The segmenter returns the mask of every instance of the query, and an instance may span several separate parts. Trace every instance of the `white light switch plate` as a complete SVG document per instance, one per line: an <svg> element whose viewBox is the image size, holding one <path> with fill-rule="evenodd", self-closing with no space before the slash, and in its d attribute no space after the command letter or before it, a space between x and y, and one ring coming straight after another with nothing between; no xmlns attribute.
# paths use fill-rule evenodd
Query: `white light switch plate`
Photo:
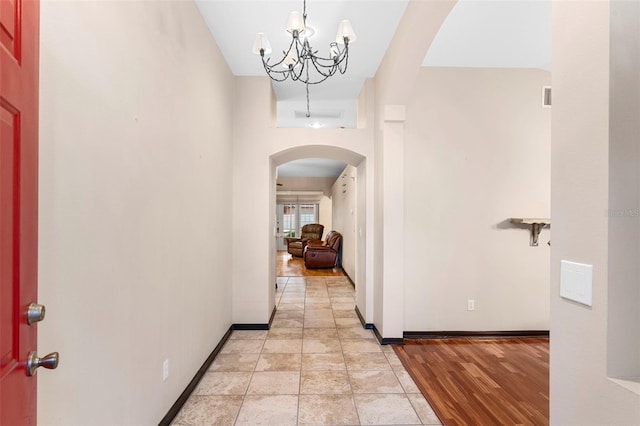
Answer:
<svg viewBox="0 0 640 426"><path fill-rule="evenodd" d="M592 306L593 267L592 265L583 264L562 260L561 265L560 296L567 299L575 301L588 306Z"/></svg>

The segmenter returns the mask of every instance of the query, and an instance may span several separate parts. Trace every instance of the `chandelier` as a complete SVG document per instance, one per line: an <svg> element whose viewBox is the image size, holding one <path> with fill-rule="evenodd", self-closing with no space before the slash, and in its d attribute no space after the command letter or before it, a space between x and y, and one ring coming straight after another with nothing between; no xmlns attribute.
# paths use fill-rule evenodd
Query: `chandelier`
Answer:
<svg viewBox="0 0 640 426"><path fill-rule="evenodd" d="M307 26L306 0L303 0L303 15L296 11L290 12L285 30L291 35L291 42L287 51L283 51L283 58L276 62L270 64L270 59L264 57L272 52L271 45L265 33L257 33L253 47L253 53L260 55L266 73L272 80L281 82L290 78L295 81L300 81L306 85L306 116L310 118L309 95L309 86L321 83L339 71L341 75L346 72L348 64L349 45L357 39L349 20L342 20L339 24L335 42L330 43L327 57L319 56L317 50L313 50L308 39L313 34L313 30Z"/></svg>

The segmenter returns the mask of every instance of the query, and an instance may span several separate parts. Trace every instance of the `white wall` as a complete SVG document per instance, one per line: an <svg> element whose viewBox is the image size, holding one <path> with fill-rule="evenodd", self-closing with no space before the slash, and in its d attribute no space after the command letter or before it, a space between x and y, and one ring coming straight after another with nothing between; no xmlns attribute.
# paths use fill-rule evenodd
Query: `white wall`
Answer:
<svg viewBox="0 0 640 426"><path fill-rule="evenodd" d="M327 233L332 229L333 225L332 210L333 212L333 204L331 198L326 196L322 196L319 205L319 223L324 225L323 238L324 239Z"/></svg>
<svg viewBox="0 0 640 426"><path fill-rule="evenodd" d="M631 274L633 282L629 285L627 272L616 268L637 261L635 243L629 245L633 250L626 253L620 251L624 242L619 238L617 221L626 220L637 225L637 217L616 218L607 216L608 209L627 209L626 205L615 205L623 199L633 208L633 197L625 200L620 174L614 168L628 160L634 164L623 168L637 172L637 156L632 152L638 149L638 136L634 128L638 109L632 105L638 101L638 9L634 2L555 2L553 6L553 79L553 101L551 166L553 238L551 257L551 281L550 422L557 425L623 425L640 424L640 396L607 379L607 359L618 356L607 343L610 316L618 322L617 312L620 295L617 290L609 294L614 285L638 290L637 275ZM562 259L593 265L593 305L589 307L560 298L560 263ZM614 331L633 330L632 334L637 340L637 320ZM609 264L612 255L621 255L624 259L615 259ZM628 114L621 127L621 113ZM632 314L637 316L637 302ZM624 302L619 309L628 310ZM620 109L626 102L629 109ZM637 186L631 173L628 177ZM615 234L610 240L609 230ZM626 149L626 155L619 156Z"/></svg>
<svg viewBox="0 0 640 426"><path fill-rule="evenodd" d="M349 277L354 281L356 277L356 228L357 214L356 210L357 192L357 170L355 166L348 165L336 180L332 188L331 193L333 205L333 217L332 221L333 225L332 229L341 233L343 237L342 246L342 267Z"/></svg>
<svg viewBox="0 0 640 426"><path fill-rule="evenodd" d="M157 424L174 402L231 325L230 262L231 185L227 185L231 175L231 158L233 77L192 2L43 2L41 6L40 218L39 301L47 306L47 319L39 327L39 352L60 351L61 361L57 371L39 371L39 425L126 425ZM170 360L170 376L165 383L161 378L163 360Z"/></svg>
<svg viewBox="0 0 640 426"><path fill-rule="evenodd" d="M373 251L374 279L372 286L374 297L373 323L383 338L401 338L404 330L404 248L403 244L405 192L403 179L404 175L404 122L406 118L405 106L414 90L414 84L420 70L420 65L441 25L457 1L414 1L409 2L401 21L380 65L375 75L374 121L366 121L373 129L375 179L372 190L375 195L374 214L368 222L374 229L375 244L369 246Z"/></svg>
<svg viewBox="0 0 640 426"><path fill-rule="evenodd" d="M532 69L426 68L421 69L407 108L405 151L405 225L404 233L405 267L405 331L450 330L492 331L499 330L549 330L549 229L542 229L538 247L529 246L529 229L519 229L509 223L511 217L550 217L550 109L541 107L542 86L550 84L550 73ZM475 299L476 311L467 311L467 299Z"/></svg>
<svg viewBox="0 0 640 426"><path fill-rule="evenodd" d="M243 133L250 129L266 129L271 127L273 117L270 108L271 104L272 90L266 79L236 77L236 99L233 118L234 132L234 144L232 170L233 192L244 196L233 198L232 280L233 296L233 323L267 324L274 306L275 294L271 289L276 278L269 276L271 265L276 260L268 252L276 227L275 208L270 210L272 196L275 202L275 189L271 195L271 169L276 167L270 159L265 141L265 135L259 132L251 133L250 139L243 143ZM251 259L252 267L246 268L247 259ZM242 101L246 97L251 97L251 102Z"/></svg>
<svg viewBox="0 0 640 426"><path fill-rule="evenodd" d="M374 197L374 179L371 170L374 166L374 160L373 156L356 164L357 170L357 212L356 277L351 279L356 283L355 295L357 308L365 323L372 324L374 316L374 246L375 242L374 237L375 232L374 227L375 202ZM375 80L371 78L366 80L358 99L358 128L366 128L374 124L375 98L374 90L375 86Z"/></svg>

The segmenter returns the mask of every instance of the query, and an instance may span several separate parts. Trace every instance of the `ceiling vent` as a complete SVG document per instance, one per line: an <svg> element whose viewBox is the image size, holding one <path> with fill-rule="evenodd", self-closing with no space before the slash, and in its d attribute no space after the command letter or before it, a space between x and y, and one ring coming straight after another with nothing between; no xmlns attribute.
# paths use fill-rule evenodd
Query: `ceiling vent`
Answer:
<svg viewBox="0 0 640 426"><path fill-rule="evenodd" d="M326 111L322 112L312 111L311 117L315 119L341 119L343 115L343 111ZM295 110L294 113L296 119L307 119L307 112L300 110Z"/></svg>

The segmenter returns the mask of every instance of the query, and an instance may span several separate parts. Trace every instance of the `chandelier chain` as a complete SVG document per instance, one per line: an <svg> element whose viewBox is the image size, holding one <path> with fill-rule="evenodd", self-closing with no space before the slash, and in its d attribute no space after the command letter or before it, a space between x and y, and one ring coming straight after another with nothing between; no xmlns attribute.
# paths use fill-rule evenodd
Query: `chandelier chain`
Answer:
<svg viewBox="0 0 640 426"><path fill-rule="evenodd" d="M306 9L306 0L303 0L303 22L306 28L306 20L307 16Z"/></svg>
<svg viewBox="0 0 640 426"><path fill-rule="evenodd" d="M306 105L307 111L306 116L308 119L311 115L310 114L310 109L309 90L309 84L306 84Z"/></svg>

